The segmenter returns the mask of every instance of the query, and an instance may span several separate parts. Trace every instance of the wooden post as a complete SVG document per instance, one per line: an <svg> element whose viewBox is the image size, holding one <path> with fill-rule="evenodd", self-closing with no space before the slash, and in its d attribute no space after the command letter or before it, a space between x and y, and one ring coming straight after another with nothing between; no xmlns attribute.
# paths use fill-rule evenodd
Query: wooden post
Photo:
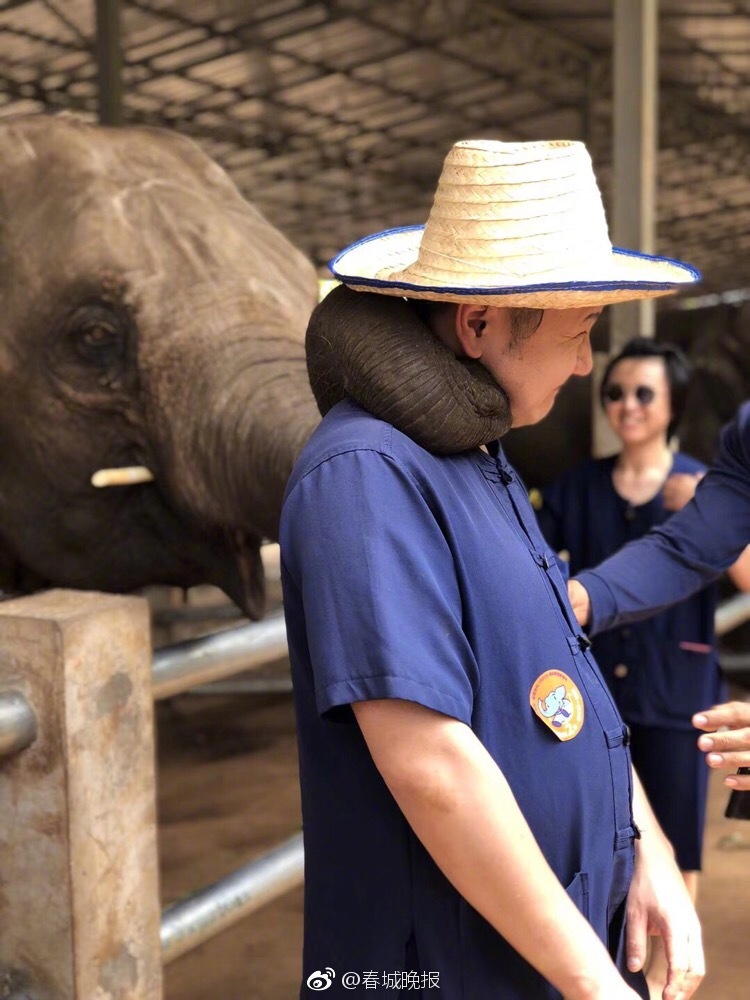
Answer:
<svg viewBox="0 0 750 1000"><path fill-rule="evenodd" d="M151 1000L161 999L160 918L156 833L153 709L148 608L143 599L58 590L0 603L0 689L20 691L36 711L39 732L33 745L0 763L0 982L17 983L40 1000Z"/></svg>

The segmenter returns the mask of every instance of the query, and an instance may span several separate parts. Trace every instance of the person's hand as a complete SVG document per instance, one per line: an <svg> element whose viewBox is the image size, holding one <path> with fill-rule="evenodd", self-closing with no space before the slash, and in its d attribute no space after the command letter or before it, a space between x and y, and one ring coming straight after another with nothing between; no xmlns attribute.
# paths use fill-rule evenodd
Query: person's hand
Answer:
<svg viewBox="0 0 750 1000"><path fill-rule="evenodd" d="M568 596L578 623L583 626L588 622L590 614L590 601L588 593L584 586L575 579L570 579L567 584L568 592Z"/></svg>
<svg viewBox="0 0 750 1000"><path fill-rule="evenodd" d="M688 503L693 497L698 484L706 473L700 472L698 473L676 473L669 476L663 489L663 501L666 509L672 511L678 511Z"/></svg>
<svg viewBox="0 0 750 1000"><path fill-rule="evenodd" d="M628 968L635 972L642 968L647 955L647 935L660 935L663 939L668 968L667 982L663 992L663 1000L686 1000L694 994L705 974L705 966L700 925L696 912L681 874L676 864L671 846L658 828L642 831L642 838L636 841L636 856L634 873L627 900L627 938L626 943Z"/></svg>
<svg viewBox="0 0 750 1000"><path fill-rule="evenodd" d="M692 721L694 726L709 733L698 738L698 747L707 753L707 764L713 768L735 770L739 767L750 767L750 703L734 701L719 705L694 715ZM724 784L734 789L750 790L750 775L739 775L733 774L724 778ZM728 727L726 731L716 732L722 727Z"/></svg>

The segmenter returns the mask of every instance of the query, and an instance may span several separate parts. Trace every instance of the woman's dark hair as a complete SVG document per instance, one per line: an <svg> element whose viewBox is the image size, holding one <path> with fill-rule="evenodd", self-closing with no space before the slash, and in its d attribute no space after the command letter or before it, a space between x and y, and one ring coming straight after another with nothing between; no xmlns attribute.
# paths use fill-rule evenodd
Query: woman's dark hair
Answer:
<svg viewBox="0 0 750 1000"><path fill-rule="evenodd" d="M627 342L617 355L610 359L604 372L600 387L600 405L605 406L604 392L609 383L611 374L616 365L625 359L658 358L663 359L670 392L671 418L667 431L667 439L673 436L685 409L687 398L687 391L691 373L690 365L687 358L680 348L673 344L637 337Z"/></svg>

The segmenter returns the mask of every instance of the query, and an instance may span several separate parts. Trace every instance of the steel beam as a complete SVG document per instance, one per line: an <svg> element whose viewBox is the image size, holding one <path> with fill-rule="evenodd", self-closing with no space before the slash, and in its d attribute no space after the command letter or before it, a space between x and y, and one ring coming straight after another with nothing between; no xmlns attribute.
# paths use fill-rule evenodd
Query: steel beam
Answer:
<svg viewBox="0 0 750 1000"><path fill-rule="evenodd" d="M120 15L120 0L96 0L96 42L95 46L98 71L98 95L99 123L105 125L121 125L123 121L122 100L122 49Z"/></svg>

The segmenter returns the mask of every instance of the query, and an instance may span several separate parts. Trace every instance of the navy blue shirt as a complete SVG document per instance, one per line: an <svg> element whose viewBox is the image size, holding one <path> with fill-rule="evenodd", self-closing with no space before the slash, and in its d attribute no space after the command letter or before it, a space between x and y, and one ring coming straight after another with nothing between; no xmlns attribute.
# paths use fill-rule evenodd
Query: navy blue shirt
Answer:
<svg viewBox="0 0 750 1000"><path fill-rule="evenodd" d="M578 578L588 591L591 601L591 632L598 632L617 624L642 618L685 598L716 578L735 562L750 541L750 401L741 406L735 419L723 429L717 460L699 485L694 498L665 524L629 545L595 569L582 572Z"/></svg>
<svg viewBox="0 0 750 1000"><path fill-rule="evenodd" d="M347 400L329 412L306 446L288 483L281 521L282 582L297 716L305 850L305 934L302 997L313 995L304 982L316 971L335 970L327 996L350 996L340 980L344 973L438 973L441 995L452 1000L547 999L560 997L453 888L415 837L375 767L350 707L353 702L390 697L413 701L469 725L503 771L550 866L601 937L615 952L633 860L630 759L624 725L574 620L552 552L540 533L524 488L499 451L496 459L480 451L437 457ZM585 716L580 733L564 742L530 708L531 691L541 674L559 670L584 701ZM395 996L397 991L379 985L380 995Z"/></svg>
<svg viewBox="0 0 750 1000"><path fill-rule="evenodd" d="M602 633L594 641L593 652L627 724L653 726L692 731L691 714L722 699L723 691L715 647L714 626L717 592L712 584L657 616ZM567 473L545 490L538 518L544 535L555 549L569 551L571 575L593 566L669 518L661 491L649 503L633 506L616 493L612 477L617 456L586 462ZM679 452L674 457L671 472L692 474L706 470L700 462Z"/></svg>

